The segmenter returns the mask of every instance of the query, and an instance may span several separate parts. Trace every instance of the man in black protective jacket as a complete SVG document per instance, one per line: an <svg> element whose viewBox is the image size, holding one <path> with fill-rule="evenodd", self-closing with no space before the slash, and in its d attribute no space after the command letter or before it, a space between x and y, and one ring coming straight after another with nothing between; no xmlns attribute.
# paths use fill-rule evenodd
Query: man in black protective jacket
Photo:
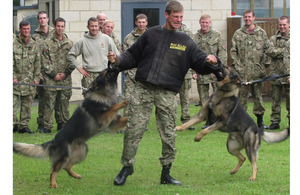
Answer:
<svg viewBox="0 0 300 195"><path fill-rule="evenodd" d="M137 67L137 70L135 78L137 82L130 99L129 116L127 126L124 137L124 146L121 161L123 168L114 180L115 185L122 185L126 182L126 178L133 173L133 166L139 142L142 138L145 129L148 124L152 112L153 104L156 108L155 112L157 125L162 143L162 157L159 158L162 165L161 184L166 184L181 185L181 183L170 176L170 168L175 159L176 150L175 146L177 109L176 95L180 90L182 84L186 73L191 68L200 74L205 74L214 73L219 81L224 78L223 70L220 60L212 55L208 55L202 51L196 43L186 34L177 30L181 25L183 17L183 6L177 1L169 1L166 5L165 13L166 23L162 26L156 26L149 29L125 52L118 56L111 51L108 56L109 60L114 63L113 66L116 71L121 71Z"/></svg>

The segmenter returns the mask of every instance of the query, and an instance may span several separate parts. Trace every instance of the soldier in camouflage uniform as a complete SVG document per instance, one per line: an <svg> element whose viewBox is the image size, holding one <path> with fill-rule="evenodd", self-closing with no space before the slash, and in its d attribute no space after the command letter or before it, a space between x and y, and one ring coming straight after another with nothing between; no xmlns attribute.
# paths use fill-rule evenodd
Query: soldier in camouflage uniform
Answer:
<svg viewBox="0 0 300 195"><path fill-rule="evenodd" d="M46 85L68 86L71 87L72 85L71 72L75 69L74 65L72 68L67 59L67 55L73 45L73 43L67 36L64 32L65 26L65 19L58 17L54 22L55 32L46 39L44 52L42 56L42 65L44 73L44 81ZM45 99L46 103L45 105L44 128L42 133L50 133L53 126L53 113L54 107L56 110L56 105L61 106L58 108L60 112L55 112L55 117L57 124L57 130L60 130L66 123L69 118L69 100L72 93L72 89L56 88L45 88Z"/></svg>
<svg viewBox="0 0 300 195"><path fill-rule="evenodd" d="M125 51L135 43L136 41L147 29L148 22L147 17L145 14L138 14L135 19L135 23L137 27L134 28L125 38L122 44L122 51ZM134 69L126 70L123 73L125 74L126 78L124 82L124 98L127 100L129 100L131 94L132 94L134 87L136 81L135 80L136 68L132 68ZM128 110L129 106L126 106L124 109L123 116L128 116Z"/></svg>
<svg viewBox="0 0 300 195"><path fill-rule="evenodd" d="M227 51L225 47L225 43L221 36L220 32L212 28L211 27L211 16L207 14L203 14L200 18L199 21L200 27L201 27L194 36L194 41L199 45L202 50L208 54L211 54L216 56L221 60L223 64L227 65ZM209 85L211 84L215 92L216 87L215 85L216 79L215 75L212 74L206 75L195 74L194 73L193 78L197 79L197 85L200 102L196 106L200 105L201 107L205 101L209 96ZM207 123L202 127L205 128L209 126L209 124Z"/></svg>
<svg viewBox="0 0 300 195"><path fill-rule="evenodd" d="M32 36L32 37L38 44L40 46L41 52L41 54L44 49L43 46L45 40L48 36L49 34L53 33L54 30L53 27L49 26L48 23L49 19L46 12L42 11L40 11L37 16L37 20L39 24L39 27L37 28ZM43 87L37 87L38 101L39 99L38 110L38 116L37 121L38 127L37 131L39 132L43 131L44 125L43 127L44 122L43 117L44 119L45 111L45 96L44 98L45 91ZM41 72L42 73L40 83L43 83L43 79L44 75L42 69ZM59 105L55 106L58 107L58 106Z"/></svg>
<svg viewBox="0 0 300 195"><path fill-rule="evenodd" d="M30 35L30 23L27 21L21 21L19 25L20 31L20 35L15 36L13 42L13 83L39 84L40 76L40 52L38 44L34 41ZM28 126L31 116L31 111L32 101L35 94L35 86L17 85L13 86L13 132L19 131L19 133L35 133L29 129ZM20 100L21 109L20 112L20 120L18 121L17 115L19 100Z"/></svg>
<svg viewBox="0 0 300 195"><path fill-rule="evenodd" d="M266 54L268 47L268 38L266 32L262 28L255 24L254 25L255 15L252 10L245 10L243 15L245 26L237 30L234 34L232 40L231 56L232 60L232 65L239 74L243 82L246 82L254 80L260 79L266 76L266 69L264 69L270 65L270 61ZM251 91L254 103L253 112L257 118L257 125L261 128L265 128L263 121L263 117L265 110L263 106L262 92L262 88L263 84L260 82L241 87L239 94L240 103L247 112L248 95Z"/></svg>
<svg viewBox="0 0 300 195"><path fill-rule="evenodd" d="M181 88L179 93L181 108L181 122L184 123L190 120L190 111L189 92L190 88L191 90L192 80L192 70L190 69L185 76L184 81ZM192 38L193 38L193 34L192 33L185 24L182 23L181 27L178 30L187 34ZM191 130L194 130L195 128L192 126L187 129Z"/></svg>
<svg viewBox="0 0 300 195"><path fill-rule="evenodd" d="M279 29L275 35L270 38L270 46L267 53L271 58L270 75L284 75L290 73L290 67L288 62L284 62L284 51L289 50L290 30L290 21L287 16L283 16L279 18ZM288 112L287 116L290 120L290 88L289 77L278 79L271 81L272 91L272 104L271 125L265 129L280 129L281 113L281 103L283 87L285 89L286 101L286 108Z"/></svg>
<svg viewBox="0 0 300 195"><path fill-rule="evenodd" d="M114 21L112 20L105 20L103 24L102 33L103 33L111 37L113 40L119 52L121 53L122 50L120 41L119 40L113 32L114 28Z"/></svg>

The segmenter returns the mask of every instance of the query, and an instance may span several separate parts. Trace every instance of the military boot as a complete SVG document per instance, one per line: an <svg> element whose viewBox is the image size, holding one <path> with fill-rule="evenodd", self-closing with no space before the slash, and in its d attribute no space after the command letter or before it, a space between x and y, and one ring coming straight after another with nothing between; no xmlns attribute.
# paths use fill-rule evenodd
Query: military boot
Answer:
<svg viewBox="0 0 300 195"><path fill-rule="evenodd" d="M166 184L181 185L181 183L173 178L172 177L170 174L170 170L172 165L171 163L167 165L163 165L163 167L161 175L161 184Z"/></svg>
<svg viewBox="0 0 300 195"><path fill-rule="evenodd" d="M262 115L256 114L257 120L257 126L260 128L265 129L266 127L264 124L263 119L263 115L261 114Z"/></svg>
<svg viewBox="0 0 300 195"><path fill-rule="evenodd" d="M114 181L114 185L115 185L119 186L124 185L125 181L126 183L126 178L130 175L132 175L134 171L133 166L124 166L117 176Z"/></svg>

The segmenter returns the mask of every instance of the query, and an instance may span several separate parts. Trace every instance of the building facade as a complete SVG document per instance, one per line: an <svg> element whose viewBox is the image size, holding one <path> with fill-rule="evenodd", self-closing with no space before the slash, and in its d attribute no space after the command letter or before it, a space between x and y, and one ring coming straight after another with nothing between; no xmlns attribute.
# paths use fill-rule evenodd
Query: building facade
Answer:
<svg viewBox="0 0 300 195"><path fill-rule="evenodd" d="M29 0L31 1L21 0L25 2L24 6L14 7L14 29L18 29L17 24L23 19L29 18L31 16L36 16L37 12L42 10L47 12L50 20L49 24L52 26L54 21L58 16L63 17L66 21L66 26L65 31L71 40L75 43L87 30L87 19L93 16L95 17L98 13L102 12L106 14L108 18L114 20L115 24L114 32L121 41L122 42L125 37L134 27L134 17L140 13L145 13L150 18L148 18L150 25L164 24L164 10L167 0L154 0L150 1L136 0ZM235 9L236 13L240 15L240 10L246 8L244 3L249 4L249 9L254 1L255 0L179 0L184 7L184 17L183 21L194 34L200 28L199 21L200 16L205 13L211 15L212 19L212 27L216 29L222 33L223 38L227 41L227 18L231 16L231 12ZM72 74L73 86L81 86L81 76L76 69ZM82 100L81 90L74 90L71 100ZM191 94L191 98L198 98L196 83L193 79ZM271 3L278 3L279 0L260 0L260 2ZM122 80L120 76L119 81L119 91L121 92L122 88L121 84ZM282 0L285 1L289 11L289 0Z"/></svg>

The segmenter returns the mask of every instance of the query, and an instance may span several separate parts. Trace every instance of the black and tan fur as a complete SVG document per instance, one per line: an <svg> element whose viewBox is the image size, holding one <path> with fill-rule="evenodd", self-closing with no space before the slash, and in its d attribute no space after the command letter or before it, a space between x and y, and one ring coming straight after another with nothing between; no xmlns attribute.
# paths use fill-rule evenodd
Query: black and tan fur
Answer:
<svg viewBox="0 0 300 195"><path fill-rule="evenodd" d="M127 117L122 117L118 114L120 109L124 108L127 104L127 102L118 103L117 86L117 79L118 73L114 72L109 69L107 69L99 73L99 75L92 83L90 88L85 94L85 98L81 106L78 107L72 116L62 129L57 133L54 139L40 145L21 143L13 143L13 151L20 154L31 157L50 157L52 164L52 171L50 177L50 185L53 189L57 187L56 176L61 169L65 169L72 177L79 179L82 177L72 170L72 166L84 160L87 154L88 148L85 142L90 138L108 129L114 131L118 130L126 125L127 121Z"/></svg>
<svg viewBox="0 0 300 195"><path fill-rule="evenodd" d="M224 67L224 71L226 75L225 79L217 83L217 90L204 104L199 113L198 113L189 121L181 125L176 127L176 131L183 131L194 125L207 120L211 125L197 134L194 140L198 142L207 134L215 130L219 130L223 132L228 132L229 134L227 141L227 151L238 158L238 164L230 173L235 175L246 159L241 153L241 151L244 147L252 166L252 174L249 180L256 180L257 170L257 163L258 152L261 143L261 139L269 143L277 142L281 142L289 137L289 128L279 132L268 132L258 127L254 121L242 107L239 102L238 98L239 88L241 85L241 81L237 73L229 67Z"/></svg>

